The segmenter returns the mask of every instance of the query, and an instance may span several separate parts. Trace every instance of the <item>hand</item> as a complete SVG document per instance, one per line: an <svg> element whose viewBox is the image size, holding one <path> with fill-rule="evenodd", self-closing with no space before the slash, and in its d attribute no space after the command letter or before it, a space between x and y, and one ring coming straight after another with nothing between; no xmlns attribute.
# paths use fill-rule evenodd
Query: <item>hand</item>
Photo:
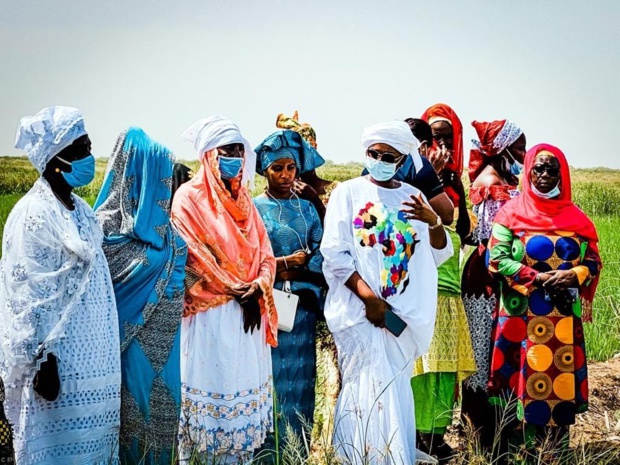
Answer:
<svg viewBox="0 0 620 465"><path fill-rule="evenodd" d="M375 296L364 300L365 307L366 313L366 317L375 327L379 327L381 328L385 327L385 314L389 306L385 301Z"/></svg>
<svg viewBox="0 0 620 465"><path fill-rule="evenodd" d="M252 299L258 299L262 295L262 291L259 286L255 281L250 283L243 286L246 291L239 296L239 300L243 302Z"/></svg>
<svg viewBox="0 0 620 465"><path fill-rule="evenodd" d="M319 199L319 197L315 189L308 184L298 179L296 179L293 184L293 191L299 196L311 201Z"/></svg>
<svg viewBox="0 0 620 465"><path fill-rule="evenodd" d="M58 371L57 359L54 354L48 353L46 361L42 362L39 369L35 375L33 381L33 388L35 392L46 400L51 402L57 399L60 389L60 381ZM39 354L38 361L43 355Z"/></svg>
<svg viewBox="0 0 620 465"><path fill-rule="evenodd" d="M432 147L429 149L427 158L431 163L435 171L439 173L443 170L445 166L450 159L452 155L452 151L446 148L444 144L439 147Z"/></svg>
<svg viewBox="0 0 620 465"><path fill-rule="evenodd" d="M421 193L417 197L410 195L411 201L409 202L406 201L402 203L409 208L401 210L407 219L412 219L424 222L430 226L437 224L438 216L434 211L423 199Z"/></svg>
<svg viewBox="0 0 620 465"><path fill-rule="evenodd" d="M453 171L444 169L440 174L440 178L444 187L453 187L458 193L462 188L462 181L458 174Z"/></svg>
<svg viewBox="0 0 620 465"><path fill-rule="evenodd" d="M298 251L293 254L286 257L286 262L289 267L301 266L305 265L310 255L303 251Z"/></svg>
<svg viewBox="0 0 620 465"><path fill-rule="evenodd" d="M277 273L277 281L294 281L298 280L300 272L300 270L296 269L285 269L287 270L282 270Z"/></svg>
<svg viewBox="0 0 620 465"><path fill-rule="evenodd" d="M561 290L565 290L571 287L578 287L578 282L576 274L573 270L553 270L553 271L546 272L549 277L544 283L543 286L546 289L551 290L556 292Z"/></svg>
<svg viewBox="0 0 620 465"><path fill-rule="evenodd" d="M259 302L257 298L251 298L248 300L239 302L242 308L243 314L244 332L247 333L250 331L252 335L255 328L260 329L261 325L261 311Z"/></svg>
<svg viewBox="0 0 620 465"><path fill-rule="evenodd" d="M551 275L547 273L541 272L536 276L534 284L540 287L543 287L547 280L548 281L551 277Z"/></svg>

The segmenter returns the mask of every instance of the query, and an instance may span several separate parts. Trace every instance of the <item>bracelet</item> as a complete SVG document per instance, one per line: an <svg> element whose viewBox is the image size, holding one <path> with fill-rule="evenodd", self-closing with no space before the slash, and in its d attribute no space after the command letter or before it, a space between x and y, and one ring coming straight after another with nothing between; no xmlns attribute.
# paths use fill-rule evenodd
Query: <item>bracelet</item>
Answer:
<svg viewBox="0 0 620 465"><path fill-rule="evenodd" d="M285 265L285 267L288 271L288 265L285 257L283 255L282 259L283 258Z"/></svg>
<svg viewBox="0 0 620 465"><path fill-rule="evenodd" d="M428 229L431 230L433 230L441 226L442 226L442 221L440 216L438 215L437 214L437 219L436 223L432 226L429 225Z"/></svg>

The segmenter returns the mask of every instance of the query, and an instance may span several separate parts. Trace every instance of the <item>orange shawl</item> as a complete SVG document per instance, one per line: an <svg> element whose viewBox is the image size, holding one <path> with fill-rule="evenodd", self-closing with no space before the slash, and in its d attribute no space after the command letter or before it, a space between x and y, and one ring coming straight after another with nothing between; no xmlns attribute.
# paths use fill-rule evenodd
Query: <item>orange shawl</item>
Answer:
<svg viewBox="0 0 620 465"><path fill-rule="evenodd" d="M237 195L236 201L224 186L219 171L216 148L205 153L201 160L202 165L194 177L179 188L174 197L171 214L173 222L188 246L188 256L186 268L186 289L184 311L185 316L214 308L234 299L232 289L244 284L256 282L264 293L260 300L261 314L266 314L266 328L267 342L273 347L277 346L277 314L273 300L272 291L276 267L276 263L264 225L247 190L240 182L242 173L231 182Z"/></svg>

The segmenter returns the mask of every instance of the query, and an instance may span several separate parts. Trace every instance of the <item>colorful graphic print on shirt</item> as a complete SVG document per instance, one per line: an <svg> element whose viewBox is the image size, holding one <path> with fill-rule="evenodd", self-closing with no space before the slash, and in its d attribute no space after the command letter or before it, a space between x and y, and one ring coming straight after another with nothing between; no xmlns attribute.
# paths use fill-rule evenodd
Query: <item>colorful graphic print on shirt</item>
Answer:
<svg viewBox="0 0 620 465"><path fill-rule="evenodd" d="M405 217L404 213L398 210L389 210L382 204L369 202L359 212L353 221L355 235L362 247L374 247L378 244L382 247L384 267L381 271L381 297L386 298L397 294L399 285L403 284L400 294L405 290L409 282L408 272L410 260L414 253L416 245L419 241L415 230Z"/></svg>

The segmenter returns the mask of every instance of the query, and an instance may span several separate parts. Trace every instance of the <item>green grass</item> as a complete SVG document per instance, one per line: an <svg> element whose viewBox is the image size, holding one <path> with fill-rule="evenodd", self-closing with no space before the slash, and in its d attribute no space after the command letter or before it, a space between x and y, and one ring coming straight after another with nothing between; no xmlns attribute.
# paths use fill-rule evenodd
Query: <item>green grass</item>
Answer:
<svg viewBox="0 0 620 465"><path fill-rule="evenodd" d="M590 360L607 360L620 351L620 171L601 168L582 170L573 168L572 172L574 201L595 220L600 237L600 249L605 266L594 305L594 322L585 326L588 356ZM0 208L0 235L10 211L21 196L27 192L39 176L25 157L0 157ZM341 181L357 176L362 171L362 165L358 163L339 165L329 162L318 170L320 176L330 180ZM107 159L97 159L97 174L94 181L88 186L75 191L92 205L100 188L107 163ZM265 184L263 178L257 178L254 196L263 191ZM196 171L199 165L198 161L185 162Z"/></svg>

